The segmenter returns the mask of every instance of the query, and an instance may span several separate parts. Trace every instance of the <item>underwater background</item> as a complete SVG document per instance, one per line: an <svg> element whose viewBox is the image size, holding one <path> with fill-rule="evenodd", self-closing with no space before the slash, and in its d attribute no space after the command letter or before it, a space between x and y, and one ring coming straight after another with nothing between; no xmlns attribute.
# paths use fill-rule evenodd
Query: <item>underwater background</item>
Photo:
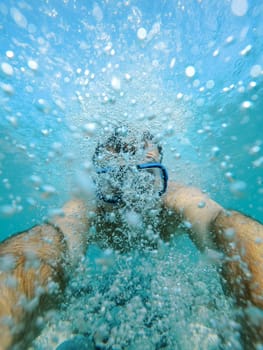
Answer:
<svg viewBox="0 0 263 350"><path fill-rule="evenodd" d="M141 129L148 125L160 134L160 138L165 145L165 162L174 179L188 181L203 187L217 200L226 207L240 210L259 220L263 220L262 181L262 61L263 9L260 1L235 0L231 1L156 1L24 1L1 1L0 42L1 82L0 99L1 127L0 131L1 153L1 177L0 208L1 238L41 221L46 214L47 208L56 203L62 204L68 190L64 184L69 177L68 168L73 168L71 161L79 164L90 157L87 146L96 142L96 130L113 121L128 121Z"/></svg>
<svg viewBox="0 0 263 350"><path fill-rule="evenodd" d="M157 135L164 147L164 163L167 167L171 179L200 187L226 208L235 209L263 222L263 9L262 1L258 0L202 0L124 0L86 1L82 0L10 1L0 1L0 240L43 221L50 215L58 213L61 206L77 187L89 197L91 184L85 177L101 129L127 121L140 130L149 129ZM225 333L225 348L238 348L233 339L235 333L227 321L230 302L223 295L218 277L213 266L207 266L189 239L183 236L167 254L167 262L160 263L161 257L141 256L143 263L149 265L148 274L158 282L153 288L164 285L166 290L178 288L178 283L185 288L172 295L163 308L167 313L176 302L181 304L180 319L171 319L164 315L177 330L177 339L164 343L163 348L194 348L188 337L184 328L191 323L192 335L197 335L196 317L206 327L212 327L213 331L203 331L203 339L210 335L210 344L197 343L196 348L220 348L218 339L211 334ZM90 283L90 297L96 295L98 306L104 300L110 300L112 277L107 277L110 283L97 286L95 281L102 273L99 268L90 269L86 280L76 280L79 285ZM138 271L138 284L144 277L145 271L138 270L138 258L132 254L129 259L118 256L119 271L106 271L120 283L124 264L129 272L131 282ZM101 318L97 321L89 319L89 326L100 325L105 314L97 313L87 306L87 312ZM197 303L205 305L217 304L214 311L192 310ZM145 299L152 300L152 312L158 314L160 306L151 294ZM92 248L87 258L91 265L94 257L104 253ZM123 297L140 309L145 309L137 299ZM215 295L212 303L207 288L208 280ZM218 325L224 323L231 331L219 330ZM72 307L63 313L64 319L69 319ZM161 340L156 336L156 347L161 349ZM141 349L155 348L146 342ZM112 314L118 310L109 303ZM38 344L35 349L49 348ZM131 316L134 324L141 321ZM124 341L119 348L128 348ZM182 306L186 298L189 306ZM165 294L163 289L158 292L160 296ZM187 282L184 277L187 272L189 277ZM171 269L176 264L176 272Z"/></svg>

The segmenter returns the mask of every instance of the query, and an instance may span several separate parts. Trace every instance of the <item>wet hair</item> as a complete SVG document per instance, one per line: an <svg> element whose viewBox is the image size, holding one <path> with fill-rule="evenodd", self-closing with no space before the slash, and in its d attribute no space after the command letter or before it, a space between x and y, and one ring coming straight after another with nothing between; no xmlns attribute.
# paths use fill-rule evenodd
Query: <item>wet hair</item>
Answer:
<svg viewBox="0 0 263 350"><path fill-rule="evenodd" d="M96 147L92 159L94 166L98 163L99 156L103 153L105 149L108 151L115 153L130 153L131 155L135 155L138 149L139 144L138 141L138 135L136 138L133 133L129 129L118 127L114 129L112 134L108 137L104 143L99 142ZM163 154L162 146L149 131L143 131L140 138L141 144L145 145L149 141L156 146L160 155L160 162L162 162Z"/></svg>

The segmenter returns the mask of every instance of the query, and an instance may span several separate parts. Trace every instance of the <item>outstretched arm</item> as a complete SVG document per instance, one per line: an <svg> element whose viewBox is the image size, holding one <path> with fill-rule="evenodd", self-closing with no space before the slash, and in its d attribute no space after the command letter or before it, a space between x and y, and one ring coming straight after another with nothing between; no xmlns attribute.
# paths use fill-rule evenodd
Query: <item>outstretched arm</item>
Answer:
<svg viewBox="0 0 263 350"><path fill-rule="evenodd" d="M225 263L224 274L229 286L234 293L239 303L246 304L250 302L254 305L263 308L263 225L256 221L237 212L231 211L226 211L218 204L196 188L178 185L174 183L170 183L164 201L166 207L171 210L185 222L189 230L191 237L198 247L202 250L206 248L216 248L221 250L224 254L224 259Z"/></svg>
<svg viewBox="0 0 263 350"><path fill-rule="evenodd" d="M224 277L227 279L229 286L234 293L240 305L247 305L249 301L256 306L263 309L263 225L260 223L236 211L222 211L211 224L211 233L219 249L227 256L224 268Z"/></svg>
<svg viewBox="0 0 263 350"><path fill-rule="evenodd" d="M185 227L189 229L190 236L199 249L203 250L206 248L215 248L214 243L210 234L209 230L211 223L223 209L221 206L207 196L207 195L197 188L183 185L172 182L169 182L167 193L164 198L164 204L166 208L174 213L177 219L179 217L180 221L185 224Z"/></svg>
<svg viewBox="0 0 263 350"><path fill-rule="evenodd" d="M69 256L70 265L74 267L78 262L81 256L85 253L87 246L87 230L89 226L87 215L87 204L83 200L79 199L75 199L68 202L64 205L63 210L64 215L60 216L54 217L51 222L55 227L63 233L65 240L67 244L67 248Z"/></svg>
<svg viewBox="0 0 263 350"><path fill-rule="evenodd" d="M37 330L35 326L37 318L44 310L54 307L60 292L64 289L69 269L75 265L86 249L86 240L88 225L86 204L80 199L69 201L63 208L64 216L54 218L51 223L36 226L29 230L18 234L6 240L0 244L0 332L1 336L0 345L0 350L8 349L15 344L21 349L26 349L31 340L36 336Z"/></svg>

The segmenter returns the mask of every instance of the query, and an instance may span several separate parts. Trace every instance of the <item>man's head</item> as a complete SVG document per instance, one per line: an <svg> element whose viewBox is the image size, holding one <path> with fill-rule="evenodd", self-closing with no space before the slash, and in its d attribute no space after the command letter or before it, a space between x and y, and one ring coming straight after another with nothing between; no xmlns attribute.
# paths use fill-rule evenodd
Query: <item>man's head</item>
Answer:
<svg viewBox="0 0 263 350"><path fill-rule="evenodd" d="M106 165L110 165L111 162L115 163L121 163L121 158L123 158L122 162L125 163L128 159L132 162L141 163L146 161L147 155L148 152L155 155L155 158L151 160L153 161L161 163L163 155L162 152L162 146L155 140L153 135L149 131L145 131L140 134L137 130L136 132L125 126L121 126L114 129L113 133L107 138L105 142L99 142L95 150L92 160L95 167L101 167Z"/></svg>
<svg viewBox="0 0 263 350"><path fill-rule="evenodd" d="M95 181L101 198L107 202L116 203L121 197L121 200L127 202L143 201L145 196L154 196L163 192L163 177L167 177L165 168L160 164L162 160L162 148L151 133L147 131L140 133L124 126L122 126L114 129L113 133L103 142L98 143L92 159L97 173Z"/></svg>

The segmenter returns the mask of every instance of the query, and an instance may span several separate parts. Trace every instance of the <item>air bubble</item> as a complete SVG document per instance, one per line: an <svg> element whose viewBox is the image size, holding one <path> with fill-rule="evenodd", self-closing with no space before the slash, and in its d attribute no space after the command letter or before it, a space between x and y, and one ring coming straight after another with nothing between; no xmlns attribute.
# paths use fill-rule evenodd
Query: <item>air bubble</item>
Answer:
<svg viewBox="0 0 263 350"><path fill-rule="evenodd" d="M230 44L234 41L234 37L232 36L228 36L226 39L226 44Z"/></svg>
<svg viewBox="0 0 263 350"><path fill-rule="evenodd" d="M211 151L211 155L214 159L214 157L218 157L220 153L220 148L216 146L215 146L213 147L212 147Z"/></svg>
<svg viewBox="0 0 263 350"><path fill-rule="evenodd" d="M186 76L190 78L194 76L196 72L194 67L192 66L188 66L187 68L186 66L185 72Z"/></svg>
<svg viewBox="0 0 263 350"><path fill-rule="evenodd" d="M6 56L11 59L12 58L14 57L14 52L10 50L6 51Z"/></svg>
<svg viewBox="0 0 263 350"><path fill-rule="evenodd" d="M226 171L225 176L231 183L233 180L233 173L229 172L227 172Z"/></svg>
<svg viewBox="0 0 263 350"><path fill-rule="evenodd" d="M103 19L103 13L101 9L98 5L99 4L95 3L93 9L92 14L96 20L97 22L101 22Z"/></svg>
<svg viewBox="0 0 263 350"><path fill-rule="evenodd" d="M62 143L58 142L54 142L52 145L52 148L55 152L60 153L62 149Z"/></svg>
<svg viewBox="0 0 263 350"><path fill-rule="evenodd" d="M113 77L111 81L111 85L114 90L120 90L121 88L121 82L119 78L115 77Z"/></svg>
<svg viewBox="0 0 263 350"><path fill-rule="evenodd" d="M247 13L248 9L248 4L247 0L232 0L231 5L231 9L233 14L237 16L243 16Z"/></svg>
<svg viewBox="0 0 263 350"><path fill-rule="evenodd" d="M255 65L251 67L250 73L251 77L255 78L260 76L262 73L262 69L261 65Z"/></svg>
<svg viewBox="0 0 263 350"><path fill-rule="evenodd" d="M204 208L206 206L206 202L204 201L200 201L198 204L199 209L200 208Z"/></svg>
<svg viewBox="0 0 263 350"><path fill-rule="evenodd" d="M6 254L6 255L1 257L0 259L0 263L1 269L2 271L7 272L15 268L16 262L16 261L15 257L11 254Z"/></svg>
<svg viewBox="0 0 263 350"><path fill-rule="evenodd" d="M263 157L261 157L259 158L253 162L253 166L258 167L262 167L263 165Z"/></svg>
<svg viewBox="0 0 263 350"><path fill-rule="evenodd" d="M251 108L252 104L250 101L244 101L242 104L242 108L247 109Z"/></svg>
<svg viewBox="0 0 263 350"><path fill-rule="evenodd" d="M141 27L142 28L139 28L137 32L137 36L139 40L145 40L147 36L147 32L145 28Z"/></svg>
<svg viewBox="0 0 263 350"><path fill-rule="evenodd" d="M17 118L13 116L9 116L11 117L7 117L7 119L10 123L12 126L17 127L18 125Z"/></svg>
<svg viewBox="0 0 263 350"><path fill-rule="evenodd" d="M232 240L234 239L235 235L235 230L232 228L226 228L228 229L224 230L224 235L226 239L231 241Z"/></svg>
<svg viewBox="0 0 263 350"><path fill-rule="evenodd" d="M4 90L2 91L9 95L12 95L14 93L14 89L12 85L8 84L4 84L4 83L0 85L2 90Z"/></svg>
<svg viewBox="0 0 263 350"><path fill-rule="evenodd" d="M176 61L175 57L174 59L173 57L172 59L169 66L171 69L174 68Z"/></svg>
<svg viewBox="0 0 263 350"><path fill-rule="evenodd" d="M41 131L42 135L47 136L49 135L50 131L47 129L42 129Z"/></svg>
<svg viewBox="0 0 263 350"><path fill-rule="evenodd" d="M1 68L4 74L11 76L12 76L14 72L13 67L9 64L5 62L4 61L1 65Z"/></svg>
<svg viewBox="0 0 263 350"><path fill-rule="evenodd" d="M37 201L33 198L32 197L28 197L26 200L26 201L30 206L35 207L37 205Z"/></svg>
<svg viewBox="0 0 263 350"><path fill-rule="evenodd" d="M83 163L83 169L88 172L91 172L93 170L93 166L92 162L91 162L87 160Z"/></svg>
<svg viewBox="0 0 263 350"><path fill-rule="evenodd" d="M126 73L125 75L125 79L128 81L130 81L132 79L130 74Z"/></svg>
<svg viewBox="0 0 263 350"><path fill-rule="evenodd" d="M213 53L213 57L217 57L218 56L220 51L218 50L220 49L216 49Z"/></svg>
<svg viewBox="0 0 263 350"><path fill-rule="evenodd" d="M25 16L16 8L12 7L10 11L11 16L17 25L22 28L26 28L27 26L27 20Z"/></svg>
<svg viewBox="0 0 263 350"><path fill-rule="evenodd" d="M43 112L44 113L48 113L50 109L48 103L47 105L47 101L42 98L41 98L37 100L35 104L39 111Z"/></svg>
<svg viewBox="0 0 263 350"><path fill-rule="evenodd" d="M239 197L244 194L245 191L247 187L247 184L243 181L234 181L230 186L230 190L234 195Z"/></svg>
<svg viewBox="0 0 263 350"><path fill-rule="evenodd" d="M96 123L91 123L93 122L89 123L88 123L83 126L83 130L87 136L92 137L90 136L94 136L96 131L97 127Z"/></svg>
<svg viewBox="0 0 263 350"><path fill-rule="evenodd" d="M251 147L249 151L250 154L252 155L256 154L261 150L260 146L256 145L252 147Z"/></svg>
<svg viewBox="0 0 263 350"><path fill-rule="evenodd" d="M207 81L206 85L207 89L211 89L214 88L215 84L216 83L212 80L208 80L210 81Z"/></svg>
<svg viewBox="0 0 263 350"><path fill-rule="evenodd" d="M190 229L192 228L192 226L191 222L187 221L184 221L183 224L185 228Z"/></svg>
<svg viewBox="0 0 263 350"><path fill-rule="evenodd" d="M11 216L16 213L14 212L16 211L14 206L10 205L4 205L0 207L0 214L4 216Z"/></svg>
<svg viewBox="0 0 263 350"><path fill-rule="evenodd" d="M224 161L220 163L220 167L223 169L227 169L227 165L228 167L227 162Z"/></svg>
<svg viewBox="0 0 263 350"><path fill-rule="evenodd" d="M40 177L36 175L31 175L30 177L30 181L36 186L37 186L41 185L42 181L41 177Z"/></svg>
<svg viewBox="0 0 263 350"><path fill-rule="evenodd" d="M252 49L252 45L247 45L240 53L241 56L244 56L248 54Z"/></svg>
<svg viewBox="0 0 263 350"><path fill-rule="evenodd" d="M29 60L28 63L28 67L32 70L36 71L38 68L38 63L37 62L33 60Z"/></svg>
<svg viewBox="0 0 263 350"><path fill-rule="evenodd" d="M140 215L137 213L133 211L130 211L126 212L126 219L128 224L133 227L137 227L141 225L142 222L141 215Z"/></svg>
<svg viewBox="0 0 263 350"><path fill-rule="evenodd" d="M200 85L200 81L197 79L196 78L193 82L193 86L194 88L198 88Z"/></svg>
<svg viewBox="0 0 263 350"><path fill-rule="evenodd" d="M109 52L112 48L112 43L110 42L108 43L107 44L104 49L105 52Z"/></svg>
<svg viewBox="0 0 263 350"><path fill-rule="evenodd" d="M257 83L255 81L251 81L249 84L249 88L253 88L257 86Z"/></svg>
<svg viewBox="0 0 263 350"><path fill-rule="evenodd" d="M62 208L52 208L54 209L50 209L48 213L48 216L51 217L63 217L65 214Z"/></svg>
<svg viewBox="0 0 263 350"><path fill-rule="evenodd" d="M159 66L159 61L157 60L153 60L152 62L152 66L156 68Z"/></svg>
<svg viewBox="0 0 263 350"><path fill-rule="evenodd" d="M96 191L94 183L90 176L87 175L87 171L83 170L85 171L79 171L76 175L76 183L77 187L76 191L81 195L89 199L90 200L95 198L95 195Z"/></svg>
<svg viewBox="0 0 263 350"><path fill-rule="evenodd" d="M56 190L54 186L50 185L43 185L42 189L43 193L42 194L44 198L48 198L54 195L55 193L56 195Z"/></svg>
<svg viewBox="0 0 263 350"><path fill-rule="evenodd" d="M238 89L239 94L240 93L244 93L245 91L245 87L244 86L240 86Z"/></svg>

